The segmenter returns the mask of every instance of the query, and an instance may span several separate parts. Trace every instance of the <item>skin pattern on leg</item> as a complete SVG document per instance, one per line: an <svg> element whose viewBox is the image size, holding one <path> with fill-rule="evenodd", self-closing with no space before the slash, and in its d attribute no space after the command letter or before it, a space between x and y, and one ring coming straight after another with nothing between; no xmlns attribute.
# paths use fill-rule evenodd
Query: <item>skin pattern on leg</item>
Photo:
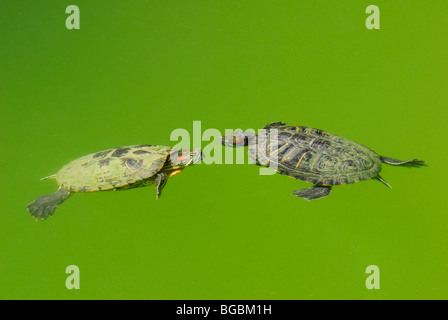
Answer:
<svg viewBox="0 0 448 320"><path fill-rule="evenodd" d="M400 160L381 156L381 161L387 164L396 166L413 167L418 167L427 166L423 160L415 159L408 160L404 161Z"/></svg>
<svg viewBox="0 0 448 320"><path fill-rule="evenodd" d="M384 180L381 176L378 175L372 179L375 179L381 182L389 188L392 189L391 185Z"/></svg>
<svg viewBox="0 0 448 320"><path fill-rule="evenodd" d="M166 184L168 177L165 173L161 172L162 173L158 173L155 180L155 187L156 195L156 199L159 199L163 188Z"/></svg>
<svg viewBox="0 0 448 320"><path fill-rule="evenodd" d="M37 219L41 219L45 220L48 216L52 215L58 206L68 198L72 193L66 189L60 188L57 192L37 198L34 202L30 203L27 207L29 213Z"/></svg>
<svg viewBox="0 0 448 320"><path fill-rule="evenodd" d="M293 194L297 196L306 200L312 200L321 198L325 197L329 195L331 191L331 186L313 186L315 187L306 188L299 190L294 191Z"/></svg>

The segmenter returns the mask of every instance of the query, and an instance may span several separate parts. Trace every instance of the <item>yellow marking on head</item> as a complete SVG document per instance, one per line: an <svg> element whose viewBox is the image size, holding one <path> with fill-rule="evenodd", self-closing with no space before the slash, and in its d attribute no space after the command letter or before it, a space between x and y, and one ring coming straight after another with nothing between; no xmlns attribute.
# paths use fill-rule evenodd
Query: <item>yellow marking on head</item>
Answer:
<svg viewBox="0 0 448 320"><path fill-rule="evenodd" d="M175 170L169 173L168 176L169 177L171 177L181 172L183 170L181 169L177 170Z"/></svg>
<svg viewBox="0 0 448 320"><path fill-rule="evenodd" d="M301 162L305 154L309 153L311 151L308 151L304 153L300 158L295 168L296 169L297 169Z"/></svg>

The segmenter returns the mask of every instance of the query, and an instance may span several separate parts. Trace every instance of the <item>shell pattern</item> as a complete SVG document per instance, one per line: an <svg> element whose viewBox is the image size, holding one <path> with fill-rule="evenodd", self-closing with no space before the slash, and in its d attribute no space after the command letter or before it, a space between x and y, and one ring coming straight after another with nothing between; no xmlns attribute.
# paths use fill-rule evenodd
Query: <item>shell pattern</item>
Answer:
<svg viewBox="0 0 448 320"><path fill-rule="evenodd" d="M61 187L70 191L77 192L90 192L106 190L129 188L153 183L152 177L161 170L170 154L172 149L164 146L144 145L131 146L109 149L82 157L71 162L62 168L56 175L56 180Z"/></svg>
<svg viewBox="0 0 448 320"><path fill-rule="evenodd" d="M258 136L258 148L256 142L249 146L249 156L259 164L270 167L278 172L300 180L323 186L327 186L354 183L373 178L381 171L381 161L379 156L372 150L360 144L321 130L299 126L287 126L282 123L275 123L265 127Z"/></svg>

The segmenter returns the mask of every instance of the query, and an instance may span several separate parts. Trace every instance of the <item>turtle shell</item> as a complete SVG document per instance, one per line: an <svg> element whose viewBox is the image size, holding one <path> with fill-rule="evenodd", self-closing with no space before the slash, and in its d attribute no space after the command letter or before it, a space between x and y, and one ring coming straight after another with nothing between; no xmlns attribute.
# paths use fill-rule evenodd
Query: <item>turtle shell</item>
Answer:
<svg viewBox="0 0 448 320"><path fill-rule="evenodd" d="M109 149L82 157L71 162L62 168L56 175L56 180L61 187L74 192L90 192L123 188L128 188L134 185L139 185L139 182L146 181L161 170L172 150L170 147L149 145L137 145L131 146Z"/></svg>
<svg viewBox="0 0 448 320"><path fill-rule="evenodd" d="M265 127L258 136L258 147L254 144L250 145L249 150L250 157L259 164L267 166L282 174L304 181L323 186L327 186L354 183L376 177L381 170L381 161L379 156L372 150L360 144L319 129L308 128L301 126L288 126L283 123L274 123ZM272 134L272 129L276 129L277 134Z"/></svg>

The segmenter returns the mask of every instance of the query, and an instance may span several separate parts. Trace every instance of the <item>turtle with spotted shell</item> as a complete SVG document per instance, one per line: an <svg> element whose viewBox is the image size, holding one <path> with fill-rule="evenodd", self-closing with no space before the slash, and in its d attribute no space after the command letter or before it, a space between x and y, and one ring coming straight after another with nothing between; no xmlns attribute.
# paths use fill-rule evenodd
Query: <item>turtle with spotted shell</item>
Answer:
<svg viewBox="0 0 448 320"><path fill-rule="evenodd" d="M302 126L289 126L282 122L277 122L266 125L257 135L249 132L234 132L222 137L222 142L225 146L234 147L248 146L249 156L253 163L268 167L280 173L293 178L314 184L312 187L294 191L294 195L307 200L311 200L329 196L332 186L355 183L370 179L375 179L383 183L391 189L390 185L379 175L382 168L382 163L395 166L412 167L426 166L423 160L413 159L404 161L381 156L369 148L360 144L319 129L315 129Z"/></svg>
<svg viewBox="0 0 448 320"><path fill-rule="evenodd" d="M45 219L54 213L55 209L73 193L92 192L114 190L123 190L151 185L155 185L156 199L159 198L168 178L180 172L187 166L198 163L202 160L203 155L200 149L191 151L174 149L165 146L147 145L136 145L110 149L85 156L75 160L66 165L55 174L42 179L55 179L60 186L57 192L40 197L27 206L29 213L37 219Z"/></svg>

